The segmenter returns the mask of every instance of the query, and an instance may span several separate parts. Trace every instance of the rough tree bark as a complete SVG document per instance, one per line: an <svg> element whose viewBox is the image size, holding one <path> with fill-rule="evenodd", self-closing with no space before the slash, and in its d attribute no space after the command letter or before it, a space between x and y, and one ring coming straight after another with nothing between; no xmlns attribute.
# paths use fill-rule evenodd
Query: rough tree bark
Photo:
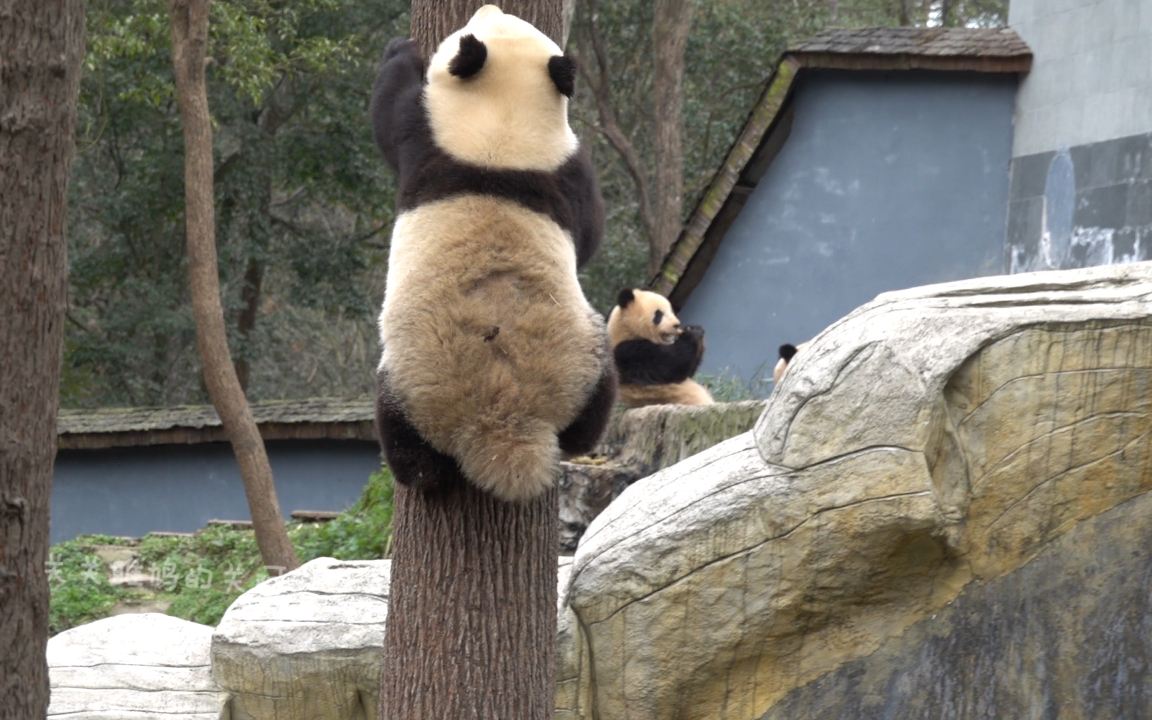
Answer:
<svg viewBox="0 0 1152 720"><path fill-rule="evenodd" d="M411 10L411 36L418 41L425 56L430 57L435 48L444 38L466 23L478 8L486 4L497 4L503 12L517 16L529 22L553 39L562 49L566 44L568 31L576 0L413 0Z"/></svg>
<svg viewBox="0 0 1152 720"><path fill-rule="evenodd" d="M385 637L379 713L380 720L428 720L435 717L457 720L548 720L554 715L557 617L558 506L556 488L523 505L502 502L468 484L429 494L396 484L394 502L390 603ZM466 22L480 2L417 0L413 2L413 36L428 49ZM504 11L515 14L526 7L537 27L554 39L564 35L560 0L522 0L502 4Z"/></svg>
<svg viewBox="0 0 1152 720"><path fill-rule="evenodd" d="M649 246L648 277L653 278L659 271L664 259L681 230L683 210L683 83L686 47L692 12L691 0L655 0L653 37L655 69L654 78L654 202L655 228Z"/></svg>
<svg viewBox="0 0 1152 720"><path fill-rule="evenodd" d="M48 631L49 586L46 566L49 543L49 503L56 445L56 426L66 298L66 199L73 148L81 63L84 52L84 3L80 0L5 0L0 3L0 718L40 720L46 716L49 688L45 654Z"/></svg>
<svg viewBox="0 0 1152 720"><path fill-rule="evenodd" d="M300 566L282 518L264 445L235 371L227 345L216 258L211 125L206 93L205 72L210 0L171 0L169 12L172 37L174 70L179 106L184 128L185 158L186 239L197 342L208 392L236 455L247 496L258 546L269 574L276 575Z"/></svg>

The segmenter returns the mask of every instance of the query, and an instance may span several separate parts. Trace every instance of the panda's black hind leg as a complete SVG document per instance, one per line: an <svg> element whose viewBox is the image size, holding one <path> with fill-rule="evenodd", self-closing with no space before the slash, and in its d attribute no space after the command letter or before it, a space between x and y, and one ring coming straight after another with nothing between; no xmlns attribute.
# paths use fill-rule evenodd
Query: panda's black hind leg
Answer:
<svg viewBox="0 0 1152 720"><path fill-rule="evenodd" d="M617 386L617 375L614 363L610 357L605 364L604 370L596 387L576 419L558 435L559 446L564 455L570 457L591 452L599 442L608 423L616 400Z"/></svg>
<svg viewBox="0 0 1152 720"><path fill-rule="evenodd" d="M413 425L409 422L389 379L387 371L382 369L377 374L376 429L386 462L391 470L395 481L425 491L444 490L465 481L456 461L451 457L436 450L423 439Z"/></svg>

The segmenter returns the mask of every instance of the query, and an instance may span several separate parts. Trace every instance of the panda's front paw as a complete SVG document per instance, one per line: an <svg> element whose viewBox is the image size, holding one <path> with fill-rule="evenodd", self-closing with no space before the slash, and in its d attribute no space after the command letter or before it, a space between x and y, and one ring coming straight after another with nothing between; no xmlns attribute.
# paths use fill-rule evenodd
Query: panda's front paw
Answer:
<svg viewBox="0 0 1152 720"><path fill-rule="evenodd" d="M703 339L705 332L703 326L691 325L681 327L682 335L697 339Z"/></svg>
<svg viewBox="0 0 1152 720"><path fill-rule="evenodd" d="M387 62L392 58L402 53L408 53L419 54L419 50L418 46L414 40L408 37L397 37L390 41L385 50L383 57L383 62Z"/></svg>

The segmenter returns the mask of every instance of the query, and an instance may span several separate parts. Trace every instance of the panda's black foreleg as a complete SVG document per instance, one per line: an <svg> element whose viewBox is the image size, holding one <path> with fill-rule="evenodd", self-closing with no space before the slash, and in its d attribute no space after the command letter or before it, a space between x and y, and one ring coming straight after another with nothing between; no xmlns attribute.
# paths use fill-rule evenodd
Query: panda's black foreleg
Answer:
<svg viewBox="0 0 1152 720"><path fill-rule="evenodd" d="M446 489L465 481L456 461L451 457L438 451L428 444L409 421L391 383L386 370L382 369L377 374L376 428L386 462L391 470L395 481L422 490Z"/></svg>
<svg viewBox="0 0 1152 720"><path fill-rule="evenodd" d="M568 457L590 453L599 442L608 423L616 400L617 384L617 375L614 363L610 357L605 364L601 377L585 405L574 421L558 435L559 445L563 453Z"/></svg>

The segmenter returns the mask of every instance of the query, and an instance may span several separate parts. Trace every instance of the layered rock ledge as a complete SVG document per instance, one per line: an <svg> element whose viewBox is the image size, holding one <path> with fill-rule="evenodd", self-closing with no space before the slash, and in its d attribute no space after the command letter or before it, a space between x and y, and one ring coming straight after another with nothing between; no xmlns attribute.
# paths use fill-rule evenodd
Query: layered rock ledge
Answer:
<svg viewBox="0 0 1152 720"><path fill-rule="evenodd" d="M576 554L567 601L573 643L562 648L558 718L667 719L1033 717L1058 707L1060 718L1122 718L1152 707L1152 640L1146 626L1152 610L1152 333L1152 264L979 279L885 294L825 330L792 365L754 429L632 485L591 524Z"/></svg>

